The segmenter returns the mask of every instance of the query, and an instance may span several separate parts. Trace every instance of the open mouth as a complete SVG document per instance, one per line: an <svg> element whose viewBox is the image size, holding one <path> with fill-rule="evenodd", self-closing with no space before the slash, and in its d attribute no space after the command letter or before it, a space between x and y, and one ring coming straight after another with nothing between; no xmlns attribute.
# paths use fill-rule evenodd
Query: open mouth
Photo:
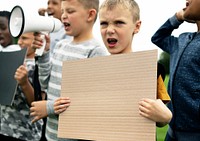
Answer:
<svg viewBox="0 0 200 141"><path fill-rule="evenodd" d="M118 40L113 38L108 38L107 41L110 47L114 47L116 44Z"/></svg>
<svg viewBox="0 0 200 141"><path fill-rule="evenodd" d="M62 23L64 24L65 29L69 27L70 25L70 24L66 22Z"/></svg>
<svg viewBox="0 0 200 141"><path fill-rule="evenodd" d="M107 39L107 42L110 44L114 44L118 41L116 40L118 39L111 38Z"/></svg>
<svg viewBox="0 0 200 141"><path fill-rule="evenodd" d="M49 11L47 12L48 16L53 16L55 14L53 12Z"/></svg>

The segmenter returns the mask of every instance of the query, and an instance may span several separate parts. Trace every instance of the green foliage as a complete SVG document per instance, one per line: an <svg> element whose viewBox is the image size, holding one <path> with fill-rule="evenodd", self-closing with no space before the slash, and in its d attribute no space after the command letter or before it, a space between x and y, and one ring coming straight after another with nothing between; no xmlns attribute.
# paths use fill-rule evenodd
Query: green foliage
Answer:
<svg viewBox="0 0 200 141"><path fill-rule="evenodd" d="M18 38L14 38L14 43L17 44L18 40Z"/></svg>
<svg viewBox="0 0 200 141"><path fill-rule="evenodd" d="M166 75L167 74L169 74L169 67L170 55L166 52L162 52L159 57L159 58L158 62L162 64L165 68Z"/></svg>
<svg viewBox="0 0 200 141"><path fill-rule="evenodd" d="M156 132L157 134L156 133L157 141L164 141L167 131L168 127L168 125L165 126L160 128L158 127L156 128Z"/></svg>

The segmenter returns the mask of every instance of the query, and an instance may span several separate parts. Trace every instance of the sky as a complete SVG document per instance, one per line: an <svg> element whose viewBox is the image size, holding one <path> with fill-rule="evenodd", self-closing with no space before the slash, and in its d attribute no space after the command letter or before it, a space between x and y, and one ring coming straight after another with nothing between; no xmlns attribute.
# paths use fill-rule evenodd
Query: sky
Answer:
<svg viewBox="0 0 200 141"><path fill-rule="evenodd" d="M168 18L172 16L178 11L185 7L186 0L136 0L140 8L140 14L142 23L141 27L140 32L135 35L133 40L133 44L132 45L133 51L140 51L145 50L158 49L159 54L158 55L162 52L159 48L152 43L151 42L151 37L156 31ZM28 11L26 12L37 13L38 8L45 7L47 6L47 0L0 0L0 10L6 10L11 11L14 6L19 5L23 7L23 8ZM180 26L178 30L173 31L174 36L178 36L180 33L189 31L196 31L197 29L195 24L194 24L185 23ZM95 37L103 44L100 33L99 20L97 20L95 24L93 32ZM104 0L100 0L100 4L102 1Z"/></svg>

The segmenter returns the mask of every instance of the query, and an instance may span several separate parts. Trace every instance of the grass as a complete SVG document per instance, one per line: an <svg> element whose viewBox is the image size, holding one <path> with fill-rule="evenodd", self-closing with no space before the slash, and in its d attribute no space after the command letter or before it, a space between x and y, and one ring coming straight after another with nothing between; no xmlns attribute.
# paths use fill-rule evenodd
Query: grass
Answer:
<svg viewBox="0 0 200 141"><path fill-rule="evenodd" d="M161 127L157 127L156 130L156 135L157 141L164 141L168 127L168 125L165 126L160 128Z"/></svg>

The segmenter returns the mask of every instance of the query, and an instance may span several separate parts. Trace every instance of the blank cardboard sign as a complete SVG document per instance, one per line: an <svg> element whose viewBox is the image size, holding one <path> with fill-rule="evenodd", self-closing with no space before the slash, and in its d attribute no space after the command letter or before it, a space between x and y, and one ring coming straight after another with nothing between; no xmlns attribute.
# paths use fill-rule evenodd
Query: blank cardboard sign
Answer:
<svg viewBox="0 0 200 141"><path fill-rule="evenodd" d="M61 90L61 96L66 96L71 98L71 104L67 111L59 115L58 137L62 138L83 139L101 141L155 141L156 126L154 122L140 116L138 111L138 103L141 98L149 98L156 99L157 69L157 50L151 50L147 51L142 51L126 54L114 55L84 59L76 61L67 61L63 63L63 74Z"/></svg>

